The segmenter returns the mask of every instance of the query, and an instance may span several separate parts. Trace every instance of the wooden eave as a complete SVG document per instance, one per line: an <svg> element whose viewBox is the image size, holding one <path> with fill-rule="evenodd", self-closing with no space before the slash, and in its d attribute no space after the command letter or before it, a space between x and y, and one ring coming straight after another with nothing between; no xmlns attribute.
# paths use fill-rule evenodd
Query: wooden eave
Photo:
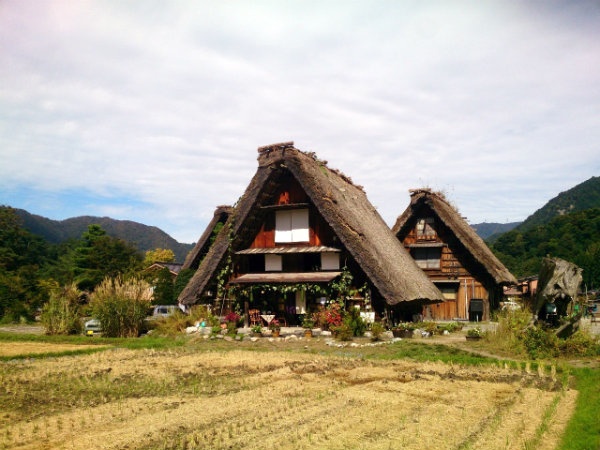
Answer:
<svg viewBox="0 0 600 450"><path fill-rule="evenodd" d="M235 254L240 255L265 254L282 254L305 253L329 253L333 252L340 253L341 249L325 246L292 246L290 247L278 247L256 248L249 248L235 252Z"/></svg>
<svg viewBox="0 0 600 450"><path fill-rule="evenodd" d="M323 271L321 272L312 272L290 273L278 272L250 273L244 274L239 276L230 282L230 284L255 284L278 283L328 283L342 274L338 271L327 272L329 271Z"/></svg>

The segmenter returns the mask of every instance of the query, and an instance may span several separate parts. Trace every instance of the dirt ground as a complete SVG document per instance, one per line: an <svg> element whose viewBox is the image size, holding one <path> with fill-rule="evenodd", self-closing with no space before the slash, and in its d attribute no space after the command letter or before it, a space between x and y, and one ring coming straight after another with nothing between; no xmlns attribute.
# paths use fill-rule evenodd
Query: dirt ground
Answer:
<svg viewBox="0 0 600 450"><path fill-rule="evenodd" d="M380 362L322 354L289 353L285 348L274 345L271 351L242 350L189 352L183 349L159 351L115 349L94 354L35 360L13 360L0 364L0 448L23 449L116 449L179 448L244 449L295 449L318 448L341 449L439 449L551 449L558 440L574 407L577 392L563 388L552 372L528 372L499 367L465 367L457 365L403 361Z"/></svg>

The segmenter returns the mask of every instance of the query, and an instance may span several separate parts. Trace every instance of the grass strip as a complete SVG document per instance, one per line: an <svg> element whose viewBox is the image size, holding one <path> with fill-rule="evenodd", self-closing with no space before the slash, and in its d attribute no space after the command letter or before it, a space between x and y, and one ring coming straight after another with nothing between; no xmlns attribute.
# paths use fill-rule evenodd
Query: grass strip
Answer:
<svg viewBox="0 0 600 450"><path fill-rule="evenodd" d="M187 341L183 338L172 338L146 335L139 338L108 338L99 336L91 337L76 335L46 335L0 332L0 343L21 342L37 342L61 344L76 344L87 345L110 346L131 349L163 349L183 346Z"/></svg>
<svg viewBox="0 0 600 450"><path fill-rule="evenodd" d="M575 388L579 391L576 403L576 409L567 426L565 433L564 433L558 450L583 450L596 449L600 448L600 420L598 420L598 412L600 409L600 370L592 368L575 368L571 370L574 377Z"/></svg>

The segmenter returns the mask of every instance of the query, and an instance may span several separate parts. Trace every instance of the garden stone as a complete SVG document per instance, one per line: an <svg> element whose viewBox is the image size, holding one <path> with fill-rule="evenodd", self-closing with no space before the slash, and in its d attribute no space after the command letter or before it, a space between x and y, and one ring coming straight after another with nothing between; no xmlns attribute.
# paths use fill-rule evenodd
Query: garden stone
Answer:
<svg viewBox="0 0 600 450"><path fill-rule="evenodd" d="M194 326L189 326L191 327L187 327L185 331L186 331L186 334L192 334L197 332L198 330L198 328Z"/></svg>
<svg viewBox="0 0 600 450"><path fill-rule="evenodd" d="M392 340L394 339L393 332L391 331L386 331L381 334L381 338L387 340Z"/></svg>
<svg viewBox="0 0 600 450"><path fill-rule="evenodd" d="M232 342L234 339L230 336L227 335L226 337L225 335L223 339L228 342Z"/></svg>

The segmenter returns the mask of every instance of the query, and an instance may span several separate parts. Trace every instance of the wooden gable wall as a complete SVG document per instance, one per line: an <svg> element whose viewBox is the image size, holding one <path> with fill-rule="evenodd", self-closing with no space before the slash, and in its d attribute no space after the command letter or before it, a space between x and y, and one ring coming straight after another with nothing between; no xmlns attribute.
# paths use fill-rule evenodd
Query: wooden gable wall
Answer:
<svg viewBox="0 0 600 450"><path fill-rule="evenodd" d="M456 238L453 234L439 219L435 213L428 208L423 208L411 218L409 231L402 240L405 247L412 255L419 245L427 246L441 245L441 254L439 268L421 268L431 280L437 282L437 286L444 292L446 290L455 292L455 297L450 299L451 295L447 293L446 302L424 307L422 313L424 318L434 320L469 319L469 304L472 299L484 299L483 321L489 319L490 309L489 300L490 294L484 285L483 281L464 267L464 262L470 257L462 245L457 245ZM434 221L431 225L435 233L430 235L424 234L419 235L417 228L418 220L432 217Z"/></svg>
<svg viewBox="0 0 600 450"><path fill-rule="evenodd" d="M275 241L275 213L277 209L282 209L289 205L289 208L294 208L294 205L298 205L298 208L309 208L309 246L334 246L335 240L333 231L327 222L323 219L310 200L301 186L294 177L288 177L281 185L274 197L275 201L272 205L262 205L262 207L272 207L270 211L265 215L265 220L249 248L271 248L276 246Z"/></svg>

